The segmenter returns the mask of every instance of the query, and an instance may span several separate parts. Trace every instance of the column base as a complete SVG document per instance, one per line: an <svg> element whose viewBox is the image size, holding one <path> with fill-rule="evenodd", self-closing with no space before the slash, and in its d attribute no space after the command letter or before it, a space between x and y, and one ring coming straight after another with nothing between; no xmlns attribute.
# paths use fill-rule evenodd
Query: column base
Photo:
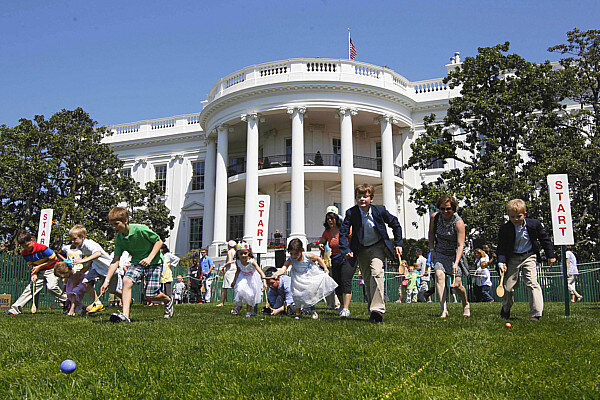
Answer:
<svg viewBox="0 0 600 400"><path fill-rule="evenodd" d="M225 242L219 242L215 241L208 247L208 251L207 252L209 257L213 258L220 257L221 255L222 250L227 248L227 243Z"/></svg>
<svg viewBox="0 0 600 400"><path fill-rule="evenodd" d="M288 236L286 244L286 248L287 250L287 246L292 239L299 239L302 241L303 247L306 252L307 248L307 243L308 245L306 234L302 233L291 233L289 237Z"/></svg>

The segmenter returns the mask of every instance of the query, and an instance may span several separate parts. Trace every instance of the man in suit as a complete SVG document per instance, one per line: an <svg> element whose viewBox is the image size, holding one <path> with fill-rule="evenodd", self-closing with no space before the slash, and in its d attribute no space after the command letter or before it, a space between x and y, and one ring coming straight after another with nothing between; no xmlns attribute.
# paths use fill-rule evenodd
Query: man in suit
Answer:
<svg viewBox="0 0 600 400"><path fill-rule="evenodd" d="M348 258L357 258L362 275L364 279L370 315L369 320L374 323L382 322L382 316L385 312L384 289L384 270L386 251L391 255L397 254L401 257L402 251L402 230L398 220L383 206L372 204L374 196L374 187L369 184L364 184L355 188L356 205L347 210L345 217L340 229L339 240L339 247L342 255ZM388 235L386 225L392 229L394 236L395 248ZM350 227L353 235L349 241Z"/></svg>
<svg viewBox="0 0 600 400"><path fill-rule="evenodd" d="M500 226L498 237L498 268L504 275L504 284L505 292L500 316L505 319L510 319L510 310L514 302L513 297L514 290L518 285L521 270L527 287L530 309L530 321L539 321L543 311L543 297L541 288L537 280L536 262L540 256L540 248L543 248L551 266L556 260L552 242L539 220L526 218L526 206L524 201L520 199L513 199L507 203L507 212L509 221Z"/></svg>

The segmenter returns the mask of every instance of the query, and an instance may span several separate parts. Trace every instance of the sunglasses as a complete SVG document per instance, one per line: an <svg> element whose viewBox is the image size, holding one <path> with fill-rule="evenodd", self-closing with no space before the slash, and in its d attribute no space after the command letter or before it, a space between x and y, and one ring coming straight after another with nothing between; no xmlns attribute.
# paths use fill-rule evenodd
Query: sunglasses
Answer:
<svg viewBox="0 0 600 400"><path fill-rule="evenodd" d="M446 208L441 207L438 209L442 212L447 211L451 211L454 209L451 207L444 207Z"/></svg>

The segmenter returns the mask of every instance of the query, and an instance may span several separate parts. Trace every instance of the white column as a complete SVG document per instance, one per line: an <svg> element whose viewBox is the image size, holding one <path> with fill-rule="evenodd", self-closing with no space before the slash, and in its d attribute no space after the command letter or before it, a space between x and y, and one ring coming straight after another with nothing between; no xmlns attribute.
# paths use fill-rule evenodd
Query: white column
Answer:
<svg viewBox="0 0 600 400"><path fill-rule="evenodd" d="M218 130L216 162L215 181L214 220L213 241L211 245L211 254L215 257L219 252L219 248L226 243L227 213L227 192L228 178L227 174L228 152L228 125L219 125Z"/></svg>
<svg viewBox="0 0 600 400"><path fill-rule="evenodd" d="M247 122L247 142L246 165L245 205L244 222L244 240L251 245L254 239L256 223L258 188L258 157L259 145L258 116L257 112L240 115L242 120Z"/></svg>
<svg viewBox="0 0 600 400"><path fill-rule="evenodd" d="M298 238L306 245L305 221L304 179L304 131L303 120L306 109L303 107L287 108L287 111L291 115L292 123L292 149L291 172L291 230L289 239Z"/></svg>
<svg viewBox="0 0 600 400"><path fill-rule="evenodd" d="M344 216L347 210L355 204L354 195L354 178L353 155L352 120L352 116L357 114L356 110L353 110L345 108L339 108L340 121L341 143L341 166L340 170L341 186L341 210L338 211Z"/></svg>
<svg viewBox="0 0 600 400"><path fill-rule="evenodd" d="M383 194L383 204L391 214L396 216L397 210L395 191L394 169L393 150L392 128L393 118L389 114L375 119L380 123L381 129L381 141L382 173L381 171Z"/></svg>
<svg viewBox="0 0 600 400"><path fill-rule="evenodd" d="M212 134L205 139L206 150L205 163L204 188L204 211L203 218L202 241L202 247L206 248L211 245L213 240L214 218L215 185L216 153L216 142L215 138Z"/></svg>

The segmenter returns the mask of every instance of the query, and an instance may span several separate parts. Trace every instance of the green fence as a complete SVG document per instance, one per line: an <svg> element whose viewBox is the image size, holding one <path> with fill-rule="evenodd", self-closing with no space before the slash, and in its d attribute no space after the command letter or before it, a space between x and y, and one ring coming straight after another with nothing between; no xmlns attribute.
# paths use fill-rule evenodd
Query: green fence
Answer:
<svg viewBox="0 0 600 400"><path fill-rule="evenodd" d="M15 301L28 283L30 278L30 268L19 255L0 253L0 294L11 294L11 302ZM579 264L578 266L580 274L578 278L577 291L584 296L583 302L600 302L600 262ZM545 301L550 302L563 302L563 278L559 266L538 266L538 280L542 288ZM391 263L386 269L385 291L387 301L393 302L398 300L399 294L398 290L402 280L395 271L395 267ZM56 306L54 297L44 288L36 298L38 308L46 308ZM220 301L222 290L222 280L220 276L215 276L210 293L212 302ZM363 291L356 275L353 281L353 296L352 301L359 302L364 301ZM472 275L462 279L471 302L474 296ZM528 301L525 285L521 283L515 294L515 301ZM181 275L187 278L190 274L186 266L176 266L173 271L173 276ZM133 293L134 300L139 303L142 299L142 285L135 285ZM501 278L492 270L492 280L495 289ZM227 302L233 301L233 291L229 289ZM102 283L102 282L97 283L97 291ZM433 275L430 284L434 284ZM103 298L104 302L107 303L107 298Z"/></svg>

